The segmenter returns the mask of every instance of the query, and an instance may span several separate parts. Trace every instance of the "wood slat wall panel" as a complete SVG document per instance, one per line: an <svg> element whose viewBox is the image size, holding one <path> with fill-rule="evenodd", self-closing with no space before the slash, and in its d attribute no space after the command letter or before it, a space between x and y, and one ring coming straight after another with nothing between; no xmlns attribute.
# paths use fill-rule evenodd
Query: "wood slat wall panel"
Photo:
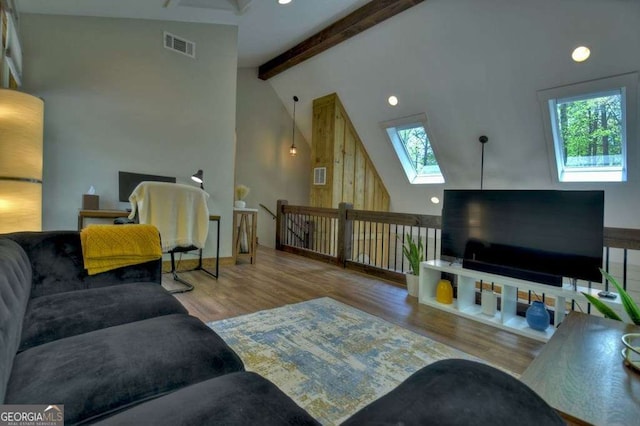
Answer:
<svg viewBox="0 0 640 426"><path fill-rule="evenodd" d="M314 100L312 154L312 168L321 167L327 167L327 184L323 186L312 185L311 191L311 205L317 207L328 207L337 208L340 202L352 203L357 208L386 211L389 209L389 194L366 151L336 93Z"/></svg>
<svg viewBox="0 0 640 426"><path fill-rule="evenodd" d="M354 208L359 209L364 209L365 205L365 196L366 160L363 151L362 147L356 146L355 168L354 175L355 173L354 190L354 198L353 202Z"/></svg>
<svg viewBox="0 0 640 426"><path fill-rule="evenodd" d="M312 128L312 140L319 142L312 144L311 161L312 165L311 176L310 205L317 207L332 207L333 158L334 118L335 112L335 106L330 99L321 100L314 101L313 119ZM326 185L313 185L313 168L317 167L326 167Z"/></svg>
<svg viewBox="0 0 640 426"><path fill-rule="evenodd" d="M342 183L342 197L346 200L352 200L355 202L354 190L355 192L355 158L356 142L352 132L346 132L344 140L344 161Z"/></svg>
<svg viewBox="0 0 640 426"><path fill-rule="evenodd" d="M344 116L336 107L334 126L333 149L332 155L333 177L332 182L333 184L331 188L332 192L332 196L331 207L337 207L340 202L344 199L343 194L344 185L345 163L344 157L345 155L345 142L347 130Z"/></svg>

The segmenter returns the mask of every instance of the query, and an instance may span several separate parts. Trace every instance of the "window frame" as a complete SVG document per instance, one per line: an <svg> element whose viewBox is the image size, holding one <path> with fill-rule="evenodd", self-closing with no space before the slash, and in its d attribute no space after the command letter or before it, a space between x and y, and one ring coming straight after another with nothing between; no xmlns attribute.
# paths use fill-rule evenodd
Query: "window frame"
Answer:
<svg viewBox="0 0 640 426"><path fill-rule="evenodd" d="M626 74L557 87L540 91L536 94L541 107L551 176L554 181L562 184L583 183L621 183L637 179L638 153L637 145L638 127L637 109L638 101L638 72L631 72ZM623 144L622 149L623 163L621 167L608 167L579 169L575 168L565 168L563 161L563 149L561 137L558 133L556 110L557 102L570 100L575 101L589 99L602 95L610 94L613 92L620 93L622 97L621 101L623 126L622 131Z"/></svg>
<svg viewBox="0 0 640 426"><path fill-rule="evenodd" d="M438 160L439 156L434 141L433 137L427 125L427 118L426 114L422 113L380 123L382 129L387 139L391 142L397 157L410 184L444 184L446 179L442 166ZM427 136L429 145L433 151L440 173L424 175L418 174L410 159L409 155L404 144L401 140L398 134L398 129L402 130L411 127L419 125L423 127Z"/></svg>

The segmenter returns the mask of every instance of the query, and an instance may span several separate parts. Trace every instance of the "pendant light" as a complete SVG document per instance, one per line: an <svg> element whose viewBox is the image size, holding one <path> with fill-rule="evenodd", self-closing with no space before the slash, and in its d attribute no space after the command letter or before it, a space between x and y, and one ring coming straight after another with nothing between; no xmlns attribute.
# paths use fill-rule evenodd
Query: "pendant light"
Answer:
<svg viewBox="0 0 640 426"><path fill-rule="evenodd" d="M299 100L299 98L298 97L294 95L293 98L294 103L293 106L293 115L292 136L292 144L289 150L290 155L295 157L297 153L297 149L295 145L295 131L296 127L295 122L296 108L296 104Z"/></svg>

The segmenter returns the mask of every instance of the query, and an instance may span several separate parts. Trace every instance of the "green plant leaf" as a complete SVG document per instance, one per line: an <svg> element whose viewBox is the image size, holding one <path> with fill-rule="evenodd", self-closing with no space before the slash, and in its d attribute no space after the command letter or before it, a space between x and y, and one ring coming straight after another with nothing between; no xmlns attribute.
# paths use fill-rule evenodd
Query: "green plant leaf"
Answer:
<svg viewBox="0 0 640 426"><path fill-rule="evenodd" d="M614 319L612 320L623 321L610 307L600 300L589 294L582 292L582 293L595 308L607 318Z"/></svg>
<svg viewBox="0 0 640 426"><path fill-rule="evenodd" d="M600 270L603 276L616 287L617 290L620 295L623 306L629 317L634 324L640 325L640 309L637 305L629 295L620 284L618 284L617 280L608 273L601 268Z"/></svg>
<svg viewBox="0 0 640 426"><path fill-rule="evenodd" d="M424 261L424 248L421 240L418 240L418 244L415 243L410 233L406 233L406 238L405 245L402 247L403 253L410 265L411 272L415 275L419 275L420 262Z"/></svg>

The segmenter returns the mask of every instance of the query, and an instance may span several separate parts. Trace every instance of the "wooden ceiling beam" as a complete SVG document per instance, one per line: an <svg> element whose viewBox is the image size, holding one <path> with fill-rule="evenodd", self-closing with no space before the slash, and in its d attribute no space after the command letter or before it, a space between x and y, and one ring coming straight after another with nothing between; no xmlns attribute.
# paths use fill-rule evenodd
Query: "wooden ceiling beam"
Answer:
<svg viewBox="0 0 640 426"><path fill-rule="evenodd" d="M265 63L259 67L258 73L259 79L266 80L338 44L424 1L425 0L373 0L368 3L283 53Z"/></svg>

